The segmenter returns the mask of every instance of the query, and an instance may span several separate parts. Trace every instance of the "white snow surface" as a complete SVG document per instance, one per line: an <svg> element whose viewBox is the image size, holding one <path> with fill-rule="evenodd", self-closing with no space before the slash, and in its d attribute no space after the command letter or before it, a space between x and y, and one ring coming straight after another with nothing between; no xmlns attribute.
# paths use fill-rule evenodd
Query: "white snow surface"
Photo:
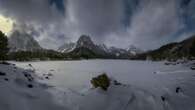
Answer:
<svg viewBox="0 0 195 110"><path fill-rule="evenodd" d="M119 60L83 60L81 61L56 61L34 62L14 62L18 67L11 65L4 65L0 64L0 72L5 72L6 76L0 76L0 110L195 110L195 71L190 69L190 65L186 64L170 65L164 65L164 62L139 61ZM111 79L115 79L123 84L121 85L117 85L111 84L107 91L104 91L99 88L91 88L90 79L104 72L106 72ZM36 79L30 83L24 76L24 71L32 75ZM33 88L26 87L29 83L33 85ZM47 79L46 80L47 74L53 74ZM9 81L4 80L5 77L9 79ZM176 88L181 88L177 91L176 93ZM166 99L163 102L162 98ZM30 63L33 67L29 66Z"/></svg>
<svg viewBox="0 0 195 110"><path fill-rule="evenodd" d="M4 65L0 64L0 72L6 74L5 76L1 75L0 76L0 110L65 110L66 108L58 104L51 98L52 96L47 90L48 86L44 84L38 83L36 77L37 77L36 74L34 74L33 70L26 70L19 68L16 67L12 65ZM36 78L32 81L28 81L28 79L23 75L25 74L29 74L34 78ZM30 83L33 87L34 88L29 88L28 86ZM5 78L9 79L6 82Z"/></svg>

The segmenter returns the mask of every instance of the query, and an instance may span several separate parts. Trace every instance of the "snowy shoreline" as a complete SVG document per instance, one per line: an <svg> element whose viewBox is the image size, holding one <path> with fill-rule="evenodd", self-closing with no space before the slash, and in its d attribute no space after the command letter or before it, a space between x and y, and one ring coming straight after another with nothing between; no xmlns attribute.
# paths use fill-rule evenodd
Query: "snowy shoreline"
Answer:
<svg viewBox="0 0 195 110"><path fill-rule="evenodd" d="M43 77L43 81L40 82L40 73L36 73L43 68L37 68L41 65L45 67L47 62L33 62L31 66L27 65L30 61L23 64L28 68L23 68L20 63L16 62L16 66L11 64L11 65L0 64L0 72L6 75L0 75L0 109L3 110L101 110L126 110L130 109L137 110L184 110L182 109L190 110L194 110L195 106L193 103L195 100L195 78L193 73L194 71L189 69L185 74L175 69L182 67L171 66L172 70L172 74L163 74L167 72L162 72L159 74L154 74L154 78L159 76L162 80L157 79L151 81L159 81L151 83L160 83L164 84L165 88L158 87L153 89L148 87L142 88L133 84L117 85L111 85L108 90L109 91L104 91L99 88L95 89L89 88L85 88L83 92L76 91L70 88L60 88L57 86L51 86L52 82L59 74L55 73L58 72L52 66L52 62L51 62L51 68L49 65L48 68L52 74L53 71L54 78L44 80L45 76ZM180 82L173 82L172 84L166 83L166 80L174 80L166 77L173 77L177 74L184 74L175 79ZM87 63L94 65L90 62L102 63L104 61L95 60L91 61L80 61L82 66ZM108 68L110 63L114 65L112 60L104 64L107 64ZM115 63L124 64L124 60L122 60ZM53 63L54 64L59 63L61 65L62 61L57 61ZM161 91L153 91L156 89L161 89ZM73 64L78 66L78 61ZM110 74L109 76L113 77L114 74ZM137 62L140 64L144 62ZM149 64L145 62L144 65ZM66 66L71 62L65 62L68 63ZM36 66L37 63L41 63L39 64ZM20 68L16 67L19 65ZM165 68L164 66L160 68ZM120 77L115 77L120 79ZM87 82L90 84L90 81ZM126 75L123 76L126 77Z"/></svg>

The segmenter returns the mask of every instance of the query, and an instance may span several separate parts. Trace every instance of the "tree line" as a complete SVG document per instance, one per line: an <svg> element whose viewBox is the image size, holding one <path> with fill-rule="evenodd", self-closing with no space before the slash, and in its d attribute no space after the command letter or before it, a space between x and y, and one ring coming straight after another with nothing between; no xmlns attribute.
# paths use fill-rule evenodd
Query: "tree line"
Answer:
<svg viewBox="0 0 195 110"><path fill-rule="evenodd" d="M6 60L7 59L7 55L9 50L8 45L8 39L6 35L2 32L0 30L0 60Z"/></svg>

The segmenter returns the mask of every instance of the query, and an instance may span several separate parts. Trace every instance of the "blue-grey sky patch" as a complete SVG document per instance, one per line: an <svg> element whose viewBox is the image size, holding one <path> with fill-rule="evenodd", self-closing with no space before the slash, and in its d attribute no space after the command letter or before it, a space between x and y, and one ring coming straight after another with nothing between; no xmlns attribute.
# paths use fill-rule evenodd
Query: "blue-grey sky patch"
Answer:
<svg viewBox="0 0 195 110"><path fill-rule="evenodd" d="M50 5L55 5L58 10L64 15L65 13L65 8L64 4L65 6L65 1L63 0L50 0Z"/></svg>

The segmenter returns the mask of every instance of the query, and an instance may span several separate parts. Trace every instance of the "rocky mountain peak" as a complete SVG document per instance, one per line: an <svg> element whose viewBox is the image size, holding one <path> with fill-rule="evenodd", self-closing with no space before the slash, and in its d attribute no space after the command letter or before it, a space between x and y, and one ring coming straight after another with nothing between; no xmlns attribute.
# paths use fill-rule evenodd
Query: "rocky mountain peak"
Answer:
<svg viewBox="0 0 195 110"><path fill-rule="evenodd" d="M90 48L88 49L95 47L95 45L91 39L90 36L84 35L83 35L78 39L77 43L76 48L84 47L85 48Z"/></svg>
<svg viewBox="0 0 195 110"><path fill-rule="evenodd" d="M29 34L24 32L21 32L16 30L16 31L13 32L10 36L8 40L9 42L9 47L11 52L22 51L33 51L42 49L38 42Z"/></svg>

